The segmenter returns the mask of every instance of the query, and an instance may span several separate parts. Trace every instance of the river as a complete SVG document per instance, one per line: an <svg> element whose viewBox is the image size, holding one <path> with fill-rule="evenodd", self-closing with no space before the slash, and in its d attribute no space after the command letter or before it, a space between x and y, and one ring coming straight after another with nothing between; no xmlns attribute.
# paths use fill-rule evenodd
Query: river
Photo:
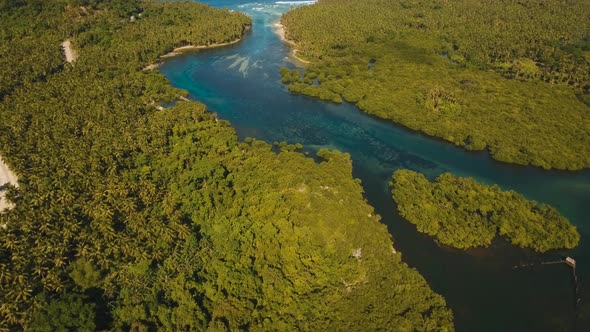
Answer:
<svg viewBox="0 0 590 332"><path fill-rule="evenodd" d="M396 249L402 252L404 261L419 270L435 291L443 295L454 313L457 331L590 331L590 178L590 171L562 172L510 165L493 161L486 152L469 152L452 145L362 113L355 106L347 104L337 105L301 96L291 95L280 81L279 71L282 66L297 67L289 57L290 49L275 33L273 25L282 13L297 5L290 2L279 4L267 0L254 3L241 0L205 1L211 5L244 12L253 18L253 29L240 43L222 48L190 52L167 60L159 69L173 85L189 91L191 99L203 102L221 118L231 122L241 139L252 137L272 142L302 143L310 154L324 147L348 152L353 160L354 176L361 179L369 202L383 218L393 237ZM516 191L531 199L553 205L576 225L582 236L581 245L574 250L540 254L514 247L502 240L495 241L491 248L463 251L438 246L432 239L417 232L414 226L399 216L389 193L388 184L393 170L407 168L422 172L431 177L444 172L473 177L480 181ZM544 265L539 263L558 260L570 255L578 261L579 294L575 294L571 268L564 264ZM582 299L575 310L577 297ZM514 267L533 263L528 267Z"/></svg>

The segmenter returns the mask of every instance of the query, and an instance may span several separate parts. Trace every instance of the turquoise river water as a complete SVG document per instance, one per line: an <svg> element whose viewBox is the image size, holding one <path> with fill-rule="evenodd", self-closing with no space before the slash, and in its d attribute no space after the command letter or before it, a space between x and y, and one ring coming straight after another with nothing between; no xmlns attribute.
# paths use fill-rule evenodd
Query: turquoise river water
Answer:
<svg viewBox="0 0 590 332"><path fill-rule="evenodd" d="M302 3L284 3L266 0L253 3L242 0L210 0L205 3L244 12L253 18L253 29L240 43L222 48L189 52L167 60L159 69L173 85L189 91L191 98L204 103L221 118L229 120L236 129L240 138L251 137L268 141L284 141L303 144L311 154L323 146L350 153L356 177L361 179L369 202L373 205L392 234L396 248L403 252L404 261L419 270L435 291L443 295L454 313L457 331L590 331L590 171L558 172L505 164L493 161L486 152L474 153L362 113L355 106L346 104L339 105L290 94L280 80L279 70L283 66L296 67L289 57L290 49L276 34L274 25L282 13ZM409 168L433 176L447 171L462 176L470 176L488 184L495 183L505 189L515 190L528 198L554 205L577 226L582 236L581 246L572 251L555 251L543 254L517 248L501 240L496 241L491 248L462 251L439 246L431 239L418 233L413 226L399 216L389 193L388 182L392 173L398 168ZM575 292L571 268L564 264L544 265L539 263L558 260L569 255L576 259L579 291Z"/></svg>

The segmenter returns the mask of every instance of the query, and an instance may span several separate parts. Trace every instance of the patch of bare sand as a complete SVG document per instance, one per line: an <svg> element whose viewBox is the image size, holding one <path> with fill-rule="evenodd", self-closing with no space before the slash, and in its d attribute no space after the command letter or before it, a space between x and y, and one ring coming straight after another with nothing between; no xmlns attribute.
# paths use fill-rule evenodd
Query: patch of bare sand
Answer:
<svg viewBox="0 0 590 332"><path fill-rule="evenodd" d="M3 160L0 156L0 213L13 208L15 206L11 202L7 201L5 197L8 185L12 185L18 188L18 178L10 169L7 164Z"/></svg>
<svg viewBox="0 0 590 332"><path fill-rule="evenodd" d="M70 39L66 39L61 45L64 51L66 62L71 63L72 63L77 60L78 56L76 52L72 47Z"/></svg>

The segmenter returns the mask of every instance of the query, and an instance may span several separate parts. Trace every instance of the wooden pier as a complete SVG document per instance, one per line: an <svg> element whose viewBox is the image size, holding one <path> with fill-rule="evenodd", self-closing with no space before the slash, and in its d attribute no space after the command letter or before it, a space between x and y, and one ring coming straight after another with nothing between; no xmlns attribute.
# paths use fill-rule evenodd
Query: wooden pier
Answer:
<svg viewBox="0 0 590 332"><path fill-rule="evenodd" d="M549 261L538 263L534 263L522 264L514 266L513 269L533 267L539 265L566 264L572 268L572 276L574 297L575 301L574 306L575 311L574 328L577 324L580 313L580 305L582 301L580 290L579 283L576 271L576 260L569 256L559 260L553 261Z"/></svg>
<svg viewBox="0 0 590 332"><path fill-rule="evenodd" d="M564 261L564 262L570 266L575 269L576 267L576 262L573 258L569 257L566 257Z"/></svg>

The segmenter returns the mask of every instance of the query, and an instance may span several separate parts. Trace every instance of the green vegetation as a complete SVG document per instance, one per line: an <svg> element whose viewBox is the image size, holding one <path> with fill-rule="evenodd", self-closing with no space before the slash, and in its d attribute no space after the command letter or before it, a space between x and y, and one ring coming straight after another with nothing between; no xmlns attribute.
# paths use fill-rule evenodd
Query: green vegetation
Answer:
<svg viewBox="0 0 590 332"><path fill-rule="evenodd" d="M487 150L499 161L550 168L574 170L590 167L590 60L587 55L590 50L590 1L570 0L566 5L559 0L502 1L366 0L323 0L314 5L297 8L285 14L281 20L286 29L286 37L297 45L298 53L313 61L302 75L294 76L283 70L283 79L291 91L338 102L342 99L355 103L366 112L443 139L470 150Z"/></svg>
<svg viewBox="0 0 590 332"><path fill-rule="evenodd" d="M0 1L0 19L6 27L1 35L12 50L1 60L10 66L0 67L2 92L0 106L0 154L19 175L19 188L11 188L10 195L17 207L0 216L0 266L0 330L56 331L105 329L110 330L388 330L453 331L452 314L441 296L433 292L417 271L408 267L394 250L389 232L362 197L362 187L353 179L350 156L322 149L319 164L296 151L302 146L279 143L280 152L275 153L270 144L250 139L240 143L233 129L196 102L177 102L175 106L158 112L159 101L173 101L185 93L170 86L160 74L140 70L173 48L184 44L207 45L241 38L251 21L243 15L194 3L66 0L52 2L32 1ZM73 65L64 64L59 44L69 37L80 57ZM47 48L45 63L35 58ZM33 64L40 66L33 72L27 68Z"/></svg>
<svg viewBox="0 0 590 332"><path fill-rule="evenodd" d="M44 298L40 296L39 309L35 311L31 318L31 322L28 327L32 331L37 331L41 332L50 331L62 331L64 332L73 330L80 331L92 331L96 329L95 320L95 306L84 302L82 297L76 294L71 294L65 293L47 303Z"/></svg>
<svg viewBox="0 0 590 332"><path fill-rule="evenodd" d="M489 245L497 234L507 237L513 244L543 252L553 249L564 248L571 249L578 245L580 236L575 227L553 207L527 200L520 194L510 191L506 192L499 189L496 185L488 186L481 184L470 178L460 178L448 173L440 175L434 182L430 182L422 174L407 170L400 170L393 173L392 194L401 215L409 221L417 226L418 231L435 237L440 243L462 249Z"/></svg>

